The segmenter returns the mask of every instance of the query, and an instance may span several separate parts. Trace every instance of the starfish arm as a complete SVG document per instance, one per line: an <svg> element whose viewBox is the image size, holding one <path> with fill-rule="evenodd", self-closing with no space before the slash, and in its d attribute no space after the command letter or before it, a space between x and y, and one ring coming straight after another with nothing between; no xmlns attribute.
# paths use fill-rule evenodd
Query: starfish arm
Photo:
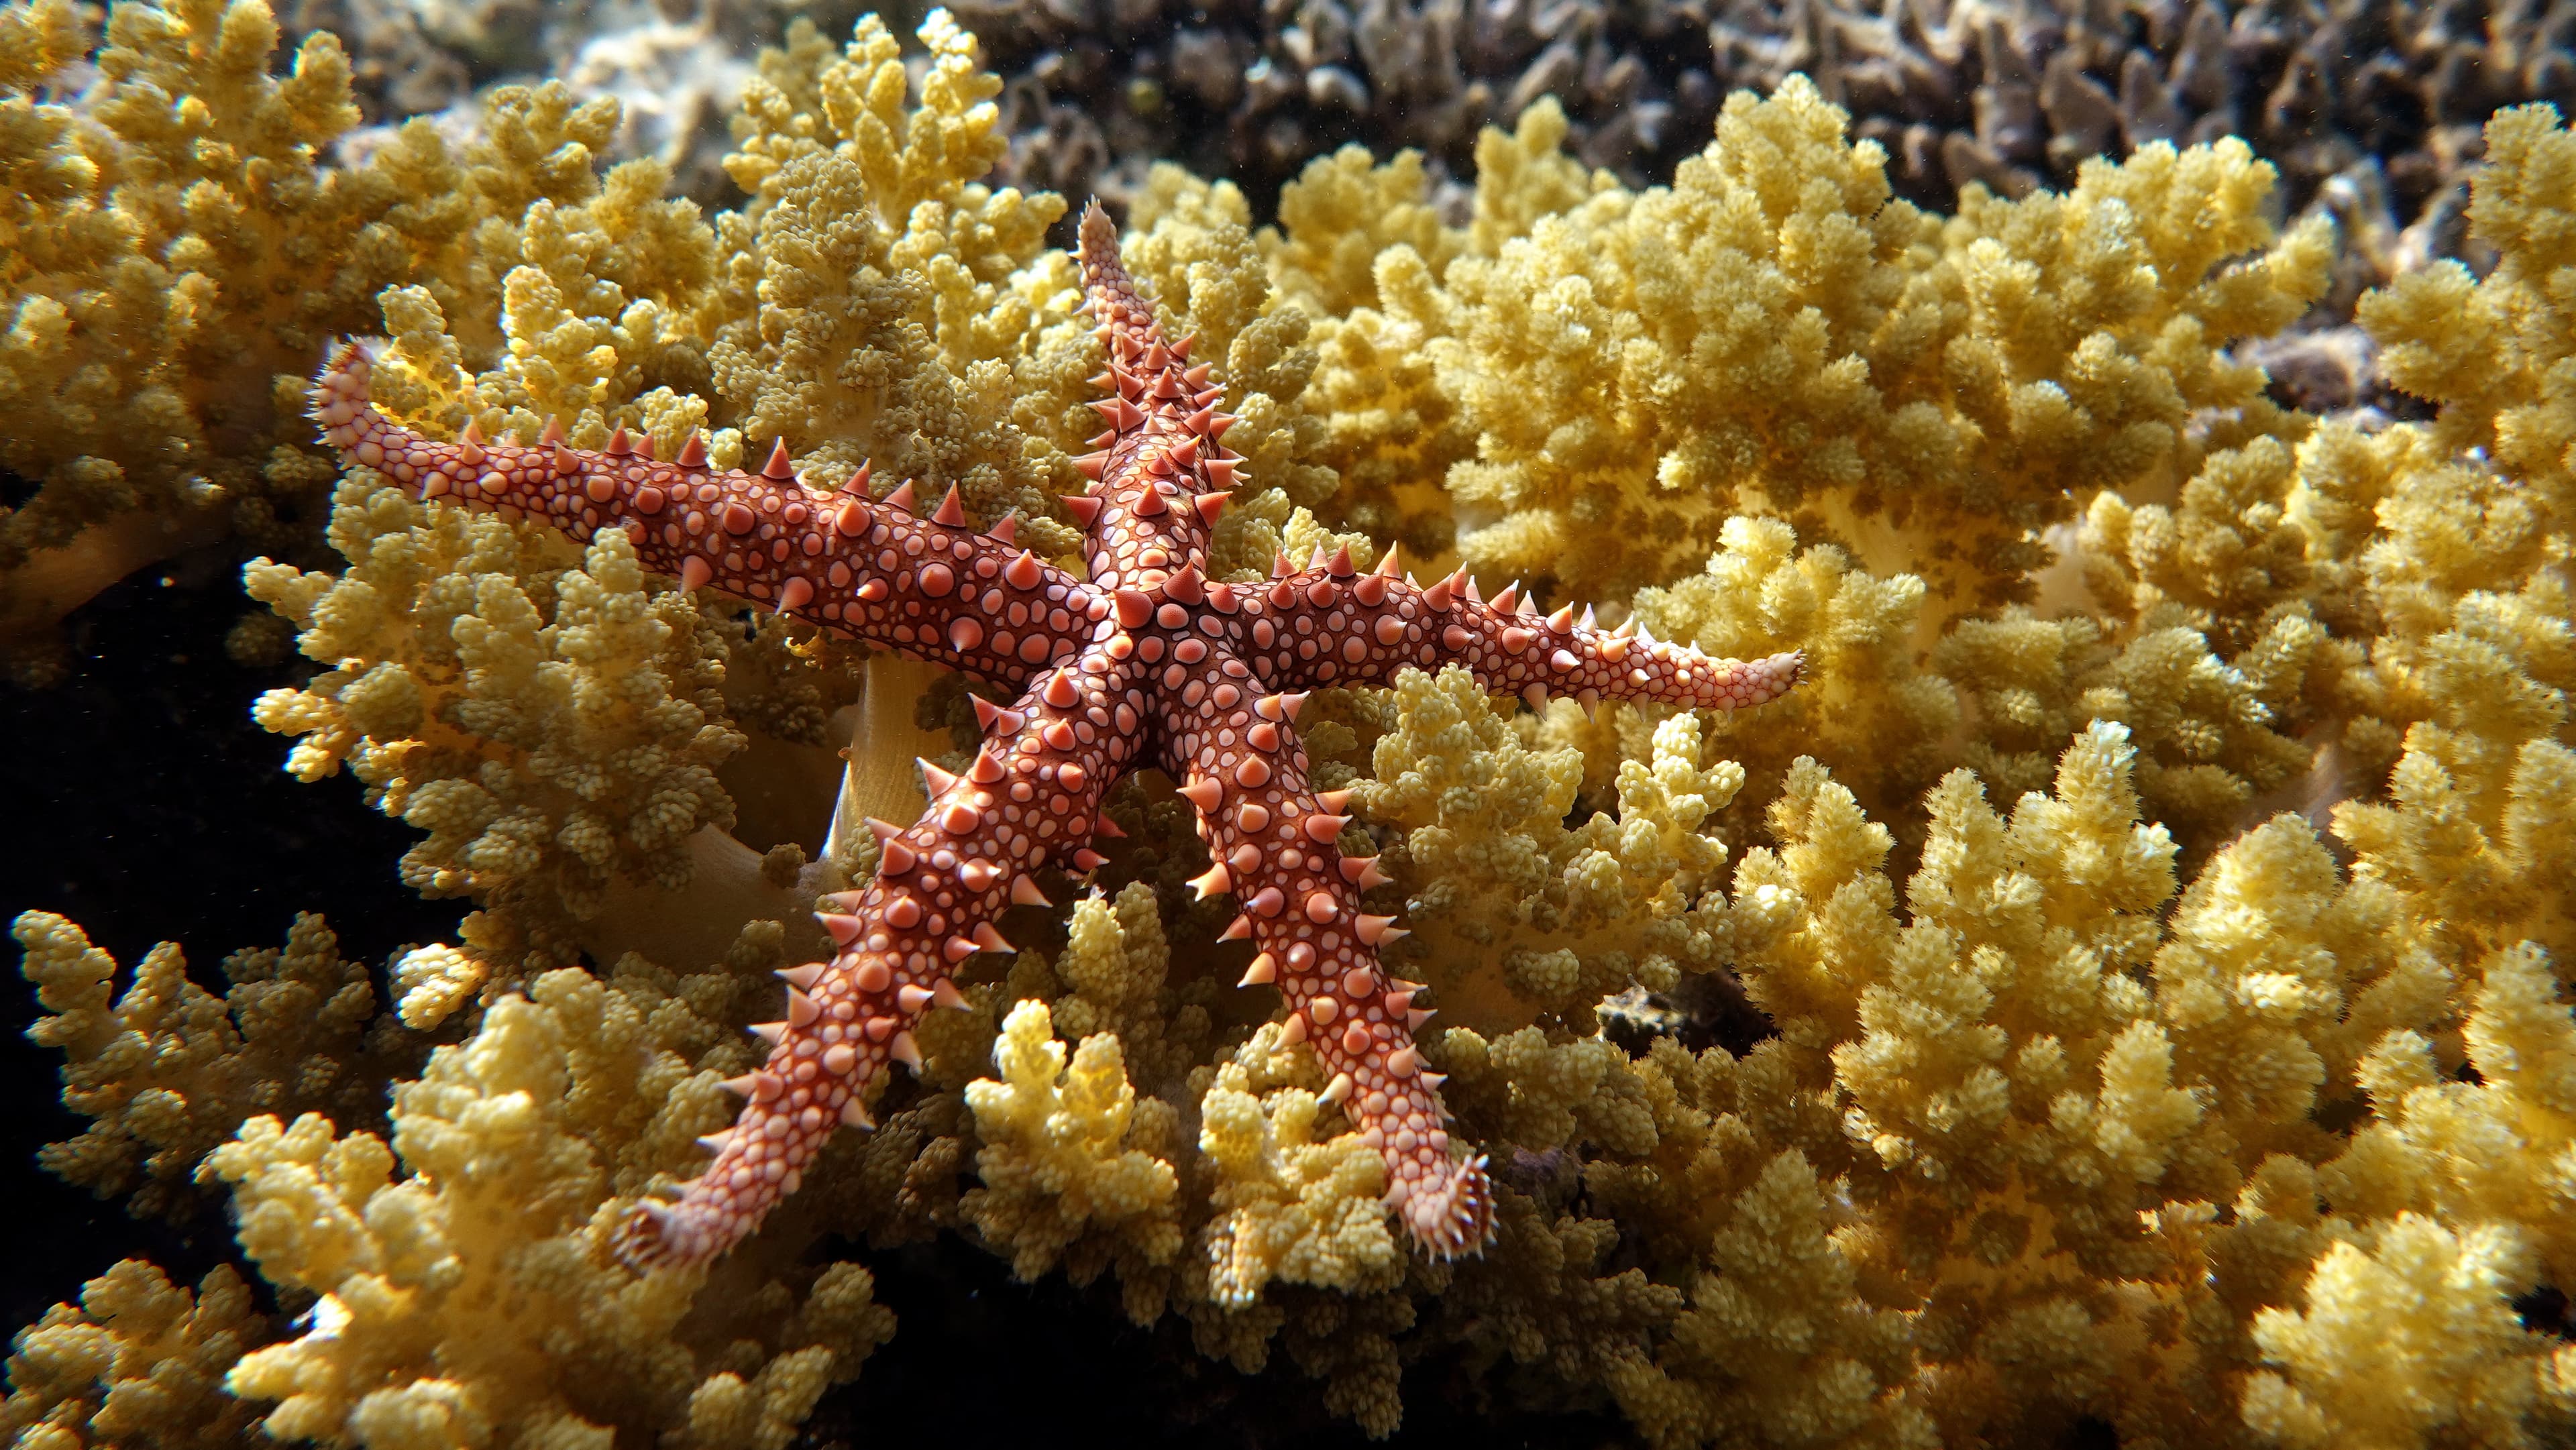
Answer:
<svg viewBox="0 0 2576 1450"><path fill-rule="evenodd" d="M964 776L924 766L928 810L907 830L875 822L882 843L877 877L833 902L847 910L820 918L840 947L832 960L791 970L785 1019L753 1029L774 1044L763 1068L729 1084L746 1098L735 1126L711 1140L716 1159L671 1202L641 1201L619 1227L614 1247L622 1261L637 1269L702 1263L734 1246L799 1185L803 1171L839 1125L871 1126L863 1101L867 1086L889 1061L920 1062L910 1031L932 1005L963 1005L950 974L978 952L1011 950L993 924L1011 905L1044 903L1030 877L1051 860L1086 856L1102 796L1135 752L1135 734L1112 729L1115 712L1132 697L1114 671L1068 667L1047 671L1010 709L987 707L987 741Z"/></svg>
<svg viewBox="0 0 2576 1450"><path fill-rule="evenodd" d="M368 401L371 358L355 344L341 348L317 380L312 404L325 441L415 494L547 521L578 542L605 528L624 527L644 567L797 615L824 628L1019 689L1039 667L1071 654L1108 607L1102 593L999 538L973 532L948 502L932 518L917 517L896 503L813 490L790 474L782 451L761 474L710 470L694 443L676 461L658 461L615 440L607 452L573 450L554 440L527 446L429 440L390 421Z"/></svg>
<svg viewBox="0 0 2576 1450"><path fill-rule="evenodd" d="M1804 675L1804 653L1792 651L1750 661L1712 659L1691 647L1576 623L1570 607L1549 616L1483 602L1462 572L1427 588L1381 573L1355 575L1345 556L1325 566L1283 574L1254 589L1247 634L1263 678L1281 688L1388 683L1406 665L1434 671L1450 663L1465 665L1489 692L1519 694L1538 707L1550 698L1575 698L1588 705L1604 699L1733 710L1762 704L1786 694Z"/></svg>
<svg viewBox="0 0 2576 1450"><path fill-rule="evenodd" d="M1120 258L1115 227L1095 201L1081 222L1079 256L1089 309L1108 360L1107 370L1093 381L1108 395L1092 405L1108 424L1077 464L1094 482L1065 503L1090 529L1090 579L1101 588L1153 589L1176 573L1204 574L1212 526L1241 479L1239 459L1219 442L1235 418L1216 409L1222 390L1210 381L1210 366L1188 364L1192 339L1169 342Z"/></svg>
<svg viewBox="0 0 2576 1450"><path fill-rule="evenodd" d="M1106 334L1113 355L1141 353L1155 345L1168 346L1151 307L1122 261L1116 225L1096 198L1087 205L1078 227L1076 258L1082 277L1086 305L1092 312L1097 326Z"/></svg>
<svg viewBox="0 0 2576 1450"><path fill-rule="evenodd" d="M1379 962L1377 945L1403 934L1359 908L1362 887L1383 881L1371 859L1342 857L1333 843L1349 818L1329 810L1308 785L1305 756L1293 733L1291 697L1261 694L1228 654L1194 672L1196 707L1169 722L1166 767L1183 781L1215 864L1195 882L1202 897L1230 891L1243 908L1228 936L1249 935L1261 951L1243 984L1275 983L1285 999L1288 1042L1309 1042L1332 1082L1330 1090L1369 1145L1382 1153L1389 1181L1387 1199L1417 1242L1444 1258L1482 1246L1491 1231L1492 1193L1482 1157L1467 1157L1447 1129L1438 1076L1425 1068L1412 1034L1429 1012L1411 1008L1416 986L1390 979Z"/></svg>

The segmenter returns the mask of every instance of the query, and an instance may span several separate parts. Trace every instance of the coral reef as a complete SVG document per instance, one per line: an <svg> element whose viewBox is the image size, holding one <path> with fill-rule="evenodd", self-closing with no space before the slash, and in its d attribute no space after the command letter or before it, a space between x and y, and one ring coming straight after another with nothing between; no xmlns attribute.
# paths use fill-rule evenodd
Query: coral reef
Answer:
<svg viewBox="0 0 2576 1450"><path fill-rule="evenodd" d="M713 1082L672 1049L708 1032L686 1007L690 988L632 959L612 981L561 970L494 1004L470 1043L440 1048L395 1098L393 1139L337 1130L322 1116L252 1118L204 1163L207 1175L233 1186L243 1249L272 1282L318 1295L307 1334L249 1352L226 1375L237 1397L277 1402L262 1425L274 1438L470 1444L504 1430L514 1438L606 1446L626 1426L674 1432L679 1444L781 1447L830 1382L848 1377L892 1328L864 1268L844 1262L818 1271L783 1262L724 1293L740 1309L679 1332L699 1285L681 1276L633 1278L599 1252L611 1218L598 1205L620 1178L635 1182L641 1163L669 1157L708 1116ZM496 1294L514 1302L496 1318Z"/></svg>
<svg viewBox="0 0 2576 1450"><path fill-rule="evenodd" d="M1601 1409L1653 1446L2055 1444L2108 1429L2124 1446L2545 1445L2576 1435L2576 1353L2555 1315L2576 1278L2576 603L2570 603L2576 137L2544 106L2494 115L2454 248L2349 290L2362 233L2283 206L2281 171L2238 142L2178 134L1940 215L1905 199L1907 163L1819 87L1789 78L1726 102L1669 187L1638 190L1566 153L1575 109L1541 101L1482 134L1462 206L1423 156L1314 158L1258 234L1243 191L1161 167L1140 178L1123 247L1137 316L1192 347L1238 407L1236 491L1205 543L1208 585L1261 589L1275 550L1367 573L1395 543L1422 573L1521 571L1510 629L1580 594L1647 657L1805 655L1801 688L1754 713L1494 694L1462 668L1317 688L1296 717L1314 790L1351 793L1339 839L1358 910L1419 926L1378 945L1411 997L1458 1145L1490 1160L1493 1237L1481 1258L1418 1254L1383 1208L1388 1165L1313 1039L1292 1041L1210 881L1193 778L1134 775L1101 800L1098 853L994 914L1010 952L961 953L915 1050L732 1255L639 1275L614 1253L635 1205L697 1174L798 964L833 950L812 911L889 868L867 815L918 816L917 781L970 772L1004 701L743 600L666 577L617 529L575 548L535 521L413 498L362 463L331 490L330 559L257 563L246 581L297 633L312 676L257 705L298 777L345 770L421 835L401 878L474 908L465 929L369 973L313 920L197 987L167 947L125 972L58 916L18 924L83 1133L48 1161L149 1216L230 1208L244 1260L187 1288L130 1259L21 1332L0 1417L22 1445L328 1443L780 1446L896 1327L867 1265L944 1234L1246 1374L1282 1364L1363 1433L1392 1435L1438 1379L1492 1410ZM129 365L226 458L313 457L280 412L274 370L313 365L324 326L381 329L373 406L443 450L517 433L751 472L766 458L871 508L899 477L1054 569L1082 570L1096 339L1049 195L994 187L1005 85L944 15L906 49L874 19L841 47L802 27L761 61L731 130L743 208L708 218L652 159L602 167L617 108L505 88L471 149L419 127L347 166L301 140L352 103L322 41L273 77L262 10L120 6L95 64L186 97L190 145L33 91L85 45L64 8L6 10L7 135L31 139L20 236L156 197L153 267L256 168L283 244L182 248L206 278L329 258L309 297L197 289L240 358L69 324L113 304L95 257L11 286L16 318L63 318L28 431L64 481L133 437L60 401ZM2410 415L2296 408L2255 359L2304 318L2348 314ZM208 430L212 398L264 407L257 430Z"/></svg>
<svg viewBox="0 0 2576 1450"><path fill-rule="evenodd" d="M958 11L1002 75L1000 178L1024 188L1129 203L1160 159L1237 179L1262 217L1308 159L1346 143L1424 152L1445 207L1469 203L1477 136L1551 95L1568 113L1568 153L1634 187L1666 180L1700 145L1725 94L1806 74L1888 153L1896 193L1943 212L1973 183L2011 196L2075 182L2081 161L2160 140L2188 144L2236 134L2280 168L2292 208L2321 207L2353 232L2342 303L2414 262L2465 246L2465 181L2489 113L2520 102L2576 103L2566 19L2547 6L2470 11L2361 0L2318 5L1992 3L1783 6L1660 0L1635 5L1311 0L1295 5L977 0ZM280 16L289 45L326 33L348 48L352 97L365 124L348 144L373 147L405 118L434 112L451 131L470 131L477 91L557 79L580 98L620 100L623 120L603 155L662 159L681 192L714 207L735 199L719 161L750 70L741 58L784 39L787 9L701 0L634 6L513 0L300 0ZM837 2L791 7L823 29L845 28L858 7ZM2314 353L2274 375L2341 370L2332 356ZM898 29L922 18L918 5L888 14Z"/></svg>
<svg viewBox="0 0 2576 1450"><path fill-rule="evenodd" d="M1056 1265L1064 1248L1080 1240L1116 1242L1122 1270L1170 1263L1182 1241L1174 1210L1177 1184L1173 1167L1156 1154L1170 1128L1170 1112L1149 1112L1140 1121L1119 1038L1107 1032L1084 1036L1069 1065L1044 1002L1022 1001L1005 1020L992 1057L1000 1080L978 1079L965 1092L983 1145L976 1162L983 1184L961 1201L961 1212L992 1242L1013 1244L1013 1268L1022 1278L1035 1279ZM1077 1280L1088 1282L1103 1267L1098 1262L1070 1267Z"/></svg>

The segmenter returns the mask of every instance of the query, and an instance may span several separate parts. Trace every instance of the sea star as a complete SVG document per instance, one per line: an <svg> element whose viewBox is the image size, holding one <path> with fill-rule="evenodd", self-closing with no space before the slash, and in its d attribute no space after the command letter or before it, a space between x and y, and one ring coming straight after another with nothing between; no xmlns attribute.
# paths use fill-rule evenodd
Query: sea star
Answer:
<svg viewBox="0 0 2576 1450"><path fill-rule="evenodd" d="M1078 249L1088 309L1111 359L1096 407L1110 425L1078 465L1094 482L1060 502L1087 532L1087 580L1014 546L1010 521L984 535L969 529L955 488L923 519L908 482L883 498L806 486L778 440L759 474L713 471L696 435L665 462L618 430L600 453L569 449L552 421L536 445L430 441L391 422L369 404L370 355L351 344L317 377L312 408L326 442L416 494L544 521L576 540L623 527L643 564L911 657L944 662L1016 694L1008 708L976 700L986 742L962 777L922 762L929 809L909 828L871 821L881 845L878 875L819 918L839 947L833 959L789 969L785 1019L752 1029L772 1045L764 1066L726 1084L746 1100L735 1127L708 1140L715 1160L670 1202L643 1200L619 1227L616 1252L636 1268L704 1262L738 1243L788 1194L836 1127L869 1125L862 1092L890 1061L921 1062L910 1028L932 1005L964 1006L950 973L976 952L1009 950L992 921L1011 904L1044 904L1032 874L1052 862L1092 871L1103 796L1130 769L1153 764L1182 782L1214 864L1194 884L1202 897L1232 892L1242 909L1223 936L1258 948L1243 985L1274 984L1285 998L1284 1042L1310 1044L1346 1114L1387 1165L1387 1201L1426 1250L1445 1257L1483 1244L1493 1200L1483 1160L1452 1139L1438 1086L1414 1042L1419 985L1388 976L1375 949L1401 934L1390 917L1362 913L1359 893L1386 880L1373 858L1339 854L1347 792L1314 792L1293 723L1313 686L1386 684L1400 668L1465 664L1489 690L1735 709L1777 698L1800 679L1800 654L1724 663L1561 608L1544 617L1511 586L1486 602L1463 572L1424 587L1396 574L1395 553L1361 576L1345 550L1298 570L1282 555L1266 585L1208 580L1210 530L1243 473L1220 441L1232 421L1187 338L1168 342L1120 260L1115 229L1095 202L1082 219Z"/></svg>

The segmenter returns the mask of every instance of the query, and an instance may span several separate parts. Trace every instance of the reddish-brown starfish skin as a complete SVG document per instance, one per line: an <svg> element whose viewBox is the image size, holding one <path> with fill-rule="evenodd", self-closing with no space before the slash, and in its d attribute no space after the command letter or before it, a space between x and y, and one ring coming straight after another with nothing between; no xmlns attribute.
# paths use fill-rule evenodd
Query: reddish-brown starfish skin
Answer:
<svg viewBox="0 0 2576 1450"><path fill-rule="evenodd" d="M1140 758L1181 780L1215 864L1195 883L1203 896L1231 892L1243 909L1225 934L1259 949L1243 984L1276 984L1286 1001L1286 1041L1311 1043L1346 1114L1387 1163L1388 1201L1426 1250L1448 1256L1484 1243L1493 1207L1483 1161L1452 1141L1437 1088L1414 1043L1419 986L1384 974L1376 948L1403 933L1360 907L1360 891L1384 881L1371 858L1340 856L1343 796L1312 792L1294 724L1307 687L1383 683L1405 666L1467 665L1489 689L1733 709L1777 698L1801 675L1796 653L1740 664L1576 621L1570 607L1543 618L1510 587L1487 603L1461 575L1422 588L1386 563L1363 577L1344 553L1299 570L1281 557L1268 584L1236 585L1206 579L1208 536L1239 473L1207 365L1189 363L1190 340L1167 342L1120 262L1114 228L1095 203L1082 220L1079 252L1089 307L1111 359L1098 408L1111 425L1079 465L1095 482L1063 504L1089 533L1087 582L1011 546L1008 524L984 536L968 529L954 489L927 519L914 515L909 485L880 501L811 489L792 476L782 443L759 474L711 472L696 438L667 463L631 449L622 431L602 453L566 449L552 431L534 447L434 442L395 426L367 403L368 355L346 347L317 380L313 406L325 440L416 493L546 520L576 539L623 527L645 566L774 607L912 657L939 660L1018 692L1008 709L978 701L987 740L963 777L923 764L929 808L909 829L873 822L882 843L878 876L821 919L839 947L834 959L789 970L786 1018L753 1029L772 1045L763 1068L726 1084L747 1100L735 1127L709 1140L715 1160L671 1202L643 1202L620 1228L616 1251L637 1268L702 1262L737 1244L786 1195L838 1125L867 1125L863 1091L890 1060L919 1063L910 1028L932 1005L964 1005L949 973L978 951L1009 949L991 923L1009 905L1043 903L1031 876L1050 863L1090 871L1102 796Z"/></svg>

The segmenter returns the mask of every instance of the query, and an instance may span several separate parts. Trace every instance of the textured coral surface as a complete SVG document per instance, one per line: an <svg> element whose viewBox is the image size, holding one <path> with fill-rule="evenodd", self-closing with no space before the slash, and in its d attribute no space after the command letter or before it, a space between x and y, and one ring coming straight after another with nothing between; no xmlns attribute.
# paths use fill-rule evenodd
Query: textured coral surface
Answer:
<svg viewBox="0 0 2576 1450"><path fill-rule="evenodd" d="M13 171L0 285L31 549L136 527L255 545L241 657L294 638L307 667L254 703L297 792L355 791L411 842L383 879L465 910L446 938L354 960L318 915L209 971L42 910L15 927L74 1126L45 1165L152 1225L193 1225L229 1262L105 1260L17 1337L0 1422L19 1445L788 1446L879 1385L890 1276L937 1243L1060 1294L1141 1384L1280 1381L1372 1437L1466 1403L1508 1434L1570 1411L1649 1445L2543 1446L2576 1436L2576 751L2565 694L2576 682L2576 134L2539 106L2488 121L2463 253L2343 296L2361 231L2281 212L2279 170L2235 140L2177 135L1925 212L1904 167L1804 79L1725 100L1668 187L1637 189L1570 156L1566 109L1542 98L1480 135L1462 206L1420 156L1314 158L1260 230L1236 187L1157 167L1080 264L1046 242L1066 199L999 186L1002 83L953 21L792 30L748 81L725 163L746 201L709 215L656 159L600 164L620 116L553 87L495 90L470 142L418 122L366 157L324 153L355 101L327 39L283 61L256 0L118 5L100 37L43 0L0 11L0 151ZM1160 682L1250 747L1105 778L1124 698L1056 670L1108 638L1222 644L1280 676ZM2309 411L2264 370L2265 347L2322 314L2351 316L2406 410ZM1077 784L1085 827L977 878L998 731ZM638 1253L637 1225L694 1213L738 1104L716 1168L780 1164L767 1124L813 1134L714 1252ZM934 870L991 899L899 981L867 926ZM1610 664L1660 679L1795 652L1799 687L1749 712L1710 690L1621 700ZM1474 1244L1389 1211L1439 1126L1438 1164L1482 1163ZM842 518L991 580L992 609L923 588L930 562L830 565ZM841 1097L763 1110L786 1057L849 1049ZM326 369L318 434L296 396L333 331L384 337ZM1293 953L1344 922L1371 950L1320 974ZM1421 1093L1421 1124L1395 1124L1355 1062Z"/></svg>

